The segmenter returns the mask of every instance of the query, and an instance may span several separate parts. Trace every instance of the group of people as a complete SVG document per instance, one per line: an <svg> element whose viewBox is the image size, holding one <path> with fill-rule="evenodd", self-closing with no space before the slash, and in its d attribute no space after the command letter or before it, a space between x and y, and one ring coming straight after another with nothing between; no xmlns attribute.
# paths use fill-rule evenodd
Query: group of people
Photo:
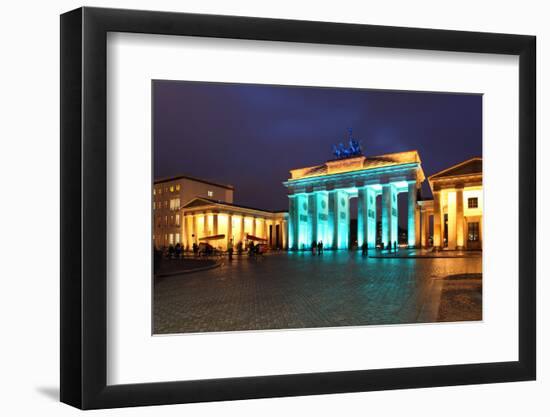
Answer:
<svg viewBox="0 0 550 417"><path fill-rule="evenodd" d="M183 253L183 246L179 243L178 242L175 246L173 245L169 245L168 250L168 255L170 259L174 258L178 259L182 257Z"/></svg>
<svg viewBox="0 0 550 417"><path fill-rule="evenodd" d="M261 255L262 253L260 244L255 244L252 240L247 245L247 252L250 257L254 257L257 255ZM234 248L233 239L230 239L227 246L227 251L229 262L233 259ZM237 246L237 252L239 256L243 254L243 243L239 242L236 246Z"/></svg>
<svg viewBox="0 0 550 417"><path fill-rule="evenodd" d="M318 242L313 242L311 247L312 253L315 256L317 254L321 255L324 252L322 240Z"/></svg>

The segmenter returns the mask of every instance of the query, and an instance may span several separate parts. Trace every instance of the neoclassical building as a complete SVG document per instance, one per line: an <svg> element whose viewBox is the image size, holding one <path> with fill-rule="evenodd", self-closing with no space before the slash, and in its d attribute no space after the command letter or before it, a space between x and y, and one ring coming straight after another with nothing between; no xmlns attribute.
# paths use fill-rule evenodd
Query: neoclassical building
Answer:
<svg viewBox="0 0 550 417"><path fill-rule="evenodd" d="M271 211L248 207L233 203L234 189L232 185L222 184L186 175L157 180L153 185L153 240L155 247L160 248L181 244L188 250L196 243L206 242L217 248L225 250L231 238L236 246L239 242L246 244L251 241L266 244L273 248L287 248L287 211Z"/></svg>
<svg viewBox="0 0 550 417"><path fill-rule="evenodd" d="M311 247L312 243L322 241L325 248L340 249L347 249L349 244L350 214L350 198L358 198L358 247L365 241L370 249L376 246L377 196L381 195L382 244L386 247L397 244L398 223L398 211L397 196L401 193L407 193L408 245L414 247L420 246L420 214L417 199L420 187L425 178L421 165L420 157L417 150L369 157L361 155L332 160L320 165L290 170L290 177L284 184L288 190L289 203L288 224L288 246L292 251Z"/></svg>
<svg viewBox="0 0 550 417"><path fill-rule="evenodd" d="M153 230L153 240L156 248L165 247L179 243L183 243L184 230L182 230L182 218L181 208L193 199L197 197L203 197L223 201L229 203L233 203L233 199L234 189L232 185L218 183L203 179L182 175L179 176L161 179L155 181L152 188Z"/></svg>
<svg viewBox="0 0 550 417"><path fill-rule="evenodd" d="M482 157L474 157L430 176L428 180L433 196L433 200L419 201L421 213L421 247L429 247L431 243L435 249L482 249L483 218ZM430 242L430 222L432 226L432 242Z"/></svg>
<svg viewBox="0 0 550 417"><path fill-rule="evenodd" d="M231 239L235 245L242 243L244 247L248 242L263 243L273 248L286 248L287 234L287 227L286 212L268 211L202 197L196 197L183 206L181 211L183 220L182 226L183 245L187 248L192 247L193 243L206 242L225 251Z"/></svg>
<svg viewBox="0 0 550 417"><path fill-rule="evenodd" d="M234 244L265 243L271 247L293 250L309 249L314 242L322 242L325 249L347 249L350 241L350 200L357 197L357 243L360 248L365 242L369 248L375 248L378 237L383 247L396 246L398 239L399 194L406 193L407 243L409 247L444 249L482 249L483 217L482 158L475 157L427 177L434 199L421 199L420 188L425 178L417 150L375 156L354 155L328 161L323 164L291 170L289 179L283 183L288 192L289 211L272 211L249 207L233 203L233 187L185 176L156 181L153 188L153 239L157 248L179 243L188 249L195 243L207 242L221 249L226 249L230 239ZM379 221L381 230L377 232Z"/></svg>

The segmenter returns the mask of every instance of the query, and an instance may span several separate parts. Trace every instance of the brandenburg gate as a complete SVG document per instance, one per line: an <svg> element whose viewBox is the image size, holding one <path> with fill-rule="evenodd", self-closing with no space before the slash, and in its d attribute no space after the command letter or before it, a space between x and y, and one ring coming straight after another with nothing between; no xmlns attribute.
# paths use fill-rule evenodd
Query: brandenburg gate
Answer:
<svg viewBox="0 0 550 417"><path fill-rule="evenodd" d="M417 202L418 191L425 178L421 165L421 161L417 151L402 152L370 157L361 155L359 147L355 153L352 146L352 151L346 151L341 154L336 150L337 159L330 160L321 165L290 170L290 179L283 183L288 189L289 205L288 228L288 246L290 250L297 250L311 248L312 243L321 241L326 249L347 249L349 244L350 222L350 198L358 198L357 242L360 248L365 241L370 249L376 246L377 205L375 200L381 194L381 237L384 247L397 245L398 235L398 210L397 197L399 193L408 193L407 215L408 221L408 247L420 247L420 214Z"/></svg>

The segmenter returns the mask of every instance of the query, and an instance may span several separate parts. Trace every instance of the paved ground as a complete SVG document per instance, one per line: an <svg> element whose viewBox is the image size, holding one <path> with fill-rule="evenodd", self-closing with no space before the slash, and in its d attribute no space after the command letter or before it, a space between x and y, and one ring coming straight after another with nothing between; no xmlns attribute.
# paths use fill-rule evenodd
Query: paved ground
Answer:
<svg viewBox="0 0 550 417"><path fill-rule="evenodd" d="M165 277L154 285L154 333L170 333L324 327L355 325L409 323L437 321L441 291L440 278L455 274L481 273L481 258L467 258L381 259L363 257L357 252L327 252L321 256L313 256L309 253L283 253L264 257L255 261L247 259L237 260L218 268L190 274Z"/></svg>
<svg viewBox="0 0 550 417"><path fill-rule="evenodd" d="M453 258L474 257L481 258L483 252L479 251L451 250L434 251L431 249L404 249L400 248L397 252L391 252L386 250L380 251L375 251L371 250L369 253L369 257L376 258L393 258L397 257L404 258Z"/></svg>
<svg viewBox="0 0 550 417"><path fill-rule="evenodd" d="M482 320L482 279L481 274L461 274L448 277L448 278L441 280L442 286L442 290L438 312L437 321Z"/></svg>
<svg viewBox="0 0 550 417"><path fill-rule="evenodd" d="M155 279L164 278L169 275L176 275L179 273L190 273L190 272L208 269L219 266L220 259L216 258L199 258L187 257L182 259L162 259L160 268L155 275Z"/></svg>

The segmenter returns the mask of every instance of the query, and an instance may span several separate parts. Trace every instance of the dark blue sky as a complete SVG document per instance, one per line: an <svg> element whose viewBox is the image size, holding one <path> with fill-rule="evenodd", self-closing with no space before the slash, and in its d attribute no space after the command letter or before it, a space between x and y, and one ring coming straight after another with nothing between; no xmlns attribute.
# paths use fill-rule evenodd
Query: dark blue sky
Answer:
<svg viewBox="0 0 550 417"><path fill-rule="evenodd" d="M288 204L285 187L281 183L288 178L290 169L319 164L333 158L331 150L332 144L346 141L348 127L353 129L354 137L360 140L366 156L417 149L419 153L426 176L474 156L482 156L482 95L476 95L331 88L299 87L171 81L153 81L154 179L184 174L235 185L235 202L269 210L287 209Z"/></svg>

